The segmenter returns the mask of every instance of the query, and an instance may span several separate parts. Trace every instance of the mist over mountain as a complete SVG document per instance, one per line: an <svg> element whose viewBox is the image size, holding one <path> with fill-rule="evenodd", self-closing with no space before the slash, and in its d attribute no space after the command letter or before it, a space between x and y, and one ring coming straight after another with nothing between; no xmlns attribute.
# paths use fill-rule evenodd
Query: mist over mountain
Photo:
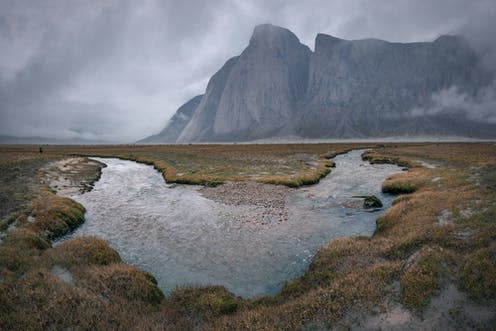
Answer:
<svg viewBox="0 0 496 331"><path fill-rule="evenodd" d="M393 43L377 39L345 40L322 34L317 35L313 52L289 30L269 24L256 26L247 47L240 55L229 59L210 80L204 95L196 97L180 107L162 132L141 141L154 143L240 141L286 137L295 137L319 139L354 138L375 138L395 136L423 136L427 135L490 138L496 137L496 98L494 78L483 65L483 61L461 36L444 35L431 42L405 43Z"/></svg>
<svg viewBox="0 0 496 331"><path fill-rule="evenodd" d="M197 109L202 99L203 95L198 95L193 98L180 107L169 121L166 127L162 131L155 135L150 136L144 139L139 141L139 143L172 143L176 142L179 136L185 127L190 121L194 111Z"/></svg>

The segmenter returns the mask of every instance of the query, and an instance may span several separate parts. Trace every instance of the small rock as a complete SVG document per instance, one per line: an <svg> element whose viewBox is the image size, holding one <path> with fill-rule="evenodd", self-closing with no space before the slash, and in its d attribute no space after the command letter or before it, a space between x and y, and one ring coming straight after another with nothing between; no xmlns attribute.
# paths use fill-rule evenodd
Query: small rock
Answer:
<svg viewBox="0 0 496 331"><path fill-rule="evenodd" d="M370 196L369 196L364 199L364 208L381 208L383 205L381 200L374 195Z"/></svg>
<svg viewBox="0 0 496 331"><path fill-rule="evenodd" d="M370 208L381 208L383 205L382 201L374 195L369 195L371 196L353 196L356 198L363 198L364 200L363 204L363 208L367 209Z"/></svg>

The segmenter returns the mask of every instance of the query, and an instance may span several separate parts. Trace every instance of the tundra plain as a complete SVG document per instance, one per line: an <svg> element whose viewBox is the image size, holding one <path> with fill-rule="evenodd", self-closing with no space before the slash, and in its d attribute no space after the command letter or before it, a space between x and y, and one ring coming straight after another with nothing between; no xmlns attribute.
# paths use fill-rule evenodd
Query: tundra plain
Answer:
<svg viewBox="0 0 496 331"><path fill-rule="evenodd" d="M124 330L231 329L441 329L488 329L496 326L496 145L492 143L362 143L358 144L293 144L183 145L43 146L43 153L35 146L0 146L0 239L0 328L32 330L45 329L120 329ZM219 286L179 288L167 297L160 291L153 276L123 262L117 252L101 239L92 237L72 239L54 247L52 241L73 230L84 221L84 207L71 199L57 194L61 182L83 192L99 178L102 165L86 158L92 156L120 158L153 165L169 183L217 186L227 183L245 194L255 193L258 183L296 187L313 184L333 170L333 156L355 149L370 148L362 157L372 163L394 163L409 169L405 172L388 178L383 184L382 190L397 195L392 207L377 220L377 229L372 237L339 238L322 247L303 276L288 282L279 295L243 300Z"/></svg>

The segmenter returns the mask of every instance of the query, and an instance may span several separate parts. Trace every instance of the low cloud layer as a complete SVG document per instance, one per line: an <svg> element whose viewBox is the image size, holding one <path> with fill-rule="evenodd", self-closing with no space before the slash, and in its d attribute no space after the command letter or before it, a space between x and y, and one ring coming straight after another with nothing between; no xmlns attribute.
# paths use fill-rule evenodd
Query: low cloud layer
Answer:
<svg viewBox="0 0 496 331"><path fill-rule="evenodd" d="M496 26L496 2L489 0L468 1L462 0L419 1L389 0L380 2L361 0L356 1L338 0L283 1L239 0L202 1L120 0L84 1L50 0L44 1L0 0L0 135L41 136L55 138L77 138L123 142L134 141L159 131L178 107L190 98L203 92L210 76L229 58L240 53L247 44L254 25L268 22L289 28L306 44L312 47L315 35L320 32L348 39L356 39L372 37L404 42L433 40L441 34L458 33L465 35L484 56L488 70L496 70L496 60L493 37ZM461 108L477 109L477 119L494 121L494 88L472 99L461 94L454 88L433 96L433 102L443 107L453 101ZM436 107L423 112L437 111Z"/></svg>
<svg viewBox="0 0 496 331"><path fill-rule="evenodd" d="M479 122L496 124L496 86L494 82L493 84L481 89L473 97L460 91L457 86L453 86L448 89L441 90L432 94L429 106L427 107L414 108L411 112L412 117L444 114L456 114L465 115L468 119Z"/></svg>

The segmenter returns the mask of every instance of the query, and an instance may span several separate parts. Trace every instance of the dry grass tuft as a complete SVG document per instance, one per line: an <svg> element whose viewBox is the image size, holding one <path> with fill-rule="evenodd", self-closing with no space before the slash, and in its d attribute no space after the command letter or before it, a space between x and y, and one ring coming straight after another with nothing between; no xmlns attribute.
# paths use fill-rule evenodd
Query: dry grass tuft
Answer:
<svg viewBox="0 0 496 331"><path fill-rule="evenodd" d="M316 168L313 168L301 171L301 172L291 177L283 176L269 176L260 178L258 181L269 184L279 185L283 185L295 188L308 185L312 185L317 183L323 178L331 172L331 168L335 166L334 162L325 157L321 157L318 164Z"/></svg>
<svg viewBox="0 0 496 331"><path fill-rule="evenodd" d="M83 265L108 265L114 263L121 262L119 254L108 245L106 241L95 237L80 237L64 242L52 249L48 252L54 264L61 265L67 267L75 267Z"/></svg>
<svg viewBox="0 0 496 331"><path fill-rule="evenodd" d="M159 304L165 296L163 294L157 286L155 279L146 273L133 266L120 263L114 263L103 266L97 265L93 265L79 272L78 277L77 285L85 284L83 286L91 289L96 295L102 295L106 297L113 297L117 296L127 300L140 300L146 303L155 304Z"/></svg>
<svg viewBox="0 0 496 331"><path fill-rule="evenodd" d="M471 298L476 300L485 299L496 299L496 250L494 244L492 247L479 250L467 257L467 260L463 266L462 272L461 283L462 288L465 289Z"/></svg>
<svg viewBox="0 0 496 331"><path fill-rule="evenodd" d="M4 269L18 274L22 274L27 270L33 265L33 261L32 252L19 249L18 247L8 246L2 246L0 249L0 269Z"/></svg>
<svg viewBox="0 0 496 331"><path fill-rule="evenodd" d="M396 164L396 165L409 168L412 167L412 163L408 160L399 156L381 155L384 149L374 149L366 152L362 155L362 159L368 161L372 164Z"/></svg>
<svg viewBox="0 0 496 331"><path fill-rule="evenodd" d="M413 309L422 309L426 307L434 296L439 293L441 286L441 279L442 275L447 273L443 266L445 258L440 251L429 247L424 247L426 248L412 255L406 263L404 272L401 278L402 295L401 302L407 307Z"/></svg>
<svg viewBox="0 0 496 331"><path fill-rule="evenodd" d="M8 232L6 237L4 240L5 245L9 246L14 247L20 250L36 249L41 250L47 249L51 246L49 242L34 232L28 229L24 228L13 228Z"/></svg>
<svg viewBox="0 0 496 331"><path fill-rule="evenodd" d="M382 188L382 192L386 193L395 194L407 194L412 193L416 191L422 186L426 183L426 179L429 178L429 172L422 168L414 168L409 171L399 174L394 175L390 177L383 182Z"/></svg>
<svg viewBox="0 0 496 331"><path fill-rule="evenodd" d="M186 287L175 290L169 298L170 302L182 309L184 314L190 315L190 318L210 319L219 317L219 316L231 314L237 311L242 300L236 297L231 293L227 291L224 287L218 286L209 286L205 287Z"/></svg>
<svg viewBox="0 0 496 331"><path fill-rule="evenodd" d="M64 235L71 231L84 222L84 216L85 210L82 205L71 199L55 195L45 187L40 193L38 197L32 201L30 207L31 213L35 218L36 220L34 224L35 228L49 239L54 239Z"/></svg>

